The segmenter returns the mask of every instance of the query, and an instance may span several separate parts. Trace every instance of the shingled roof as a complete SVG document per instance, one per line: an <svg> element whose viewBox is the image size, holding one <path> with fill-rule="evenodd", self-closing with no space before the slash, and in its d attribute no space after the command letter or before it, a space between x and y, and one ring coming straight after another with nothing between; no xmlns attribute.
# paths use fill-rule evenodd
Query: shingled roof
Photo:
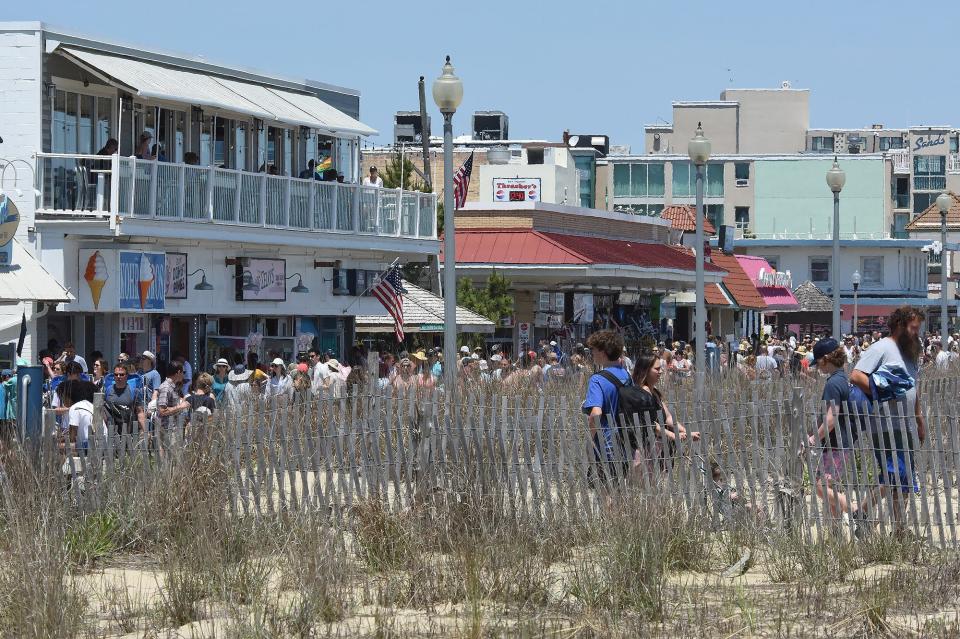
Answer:
<svg viewBox="0 0 960 639"><path fill-rule="evenodd" d="M832 312L833 307L831 298L809 280L796 287L793 291L799 305L799 311L806 312Z"/></svg>
<svg viewBox="0 0 960 639"><path fill-rule="evenodd" d="M664 208L659 217L670 221L673 229L685 232L695 232L696 219L694 207L689 205L672 205ZM704 233L708 235L712 235L716 233L714 225L705 216L704 223Z"/></svg>
<svg viewBox="0 0 960 639"><path fill-rule="evenodd" d="M941 215L935 200L930 206L918 215L905 226L906 231L939 231L941 227ZM952 192L948 192L952 200L951 205L947 214L947 229L951 231L960 230L960 196Z"/></svg>

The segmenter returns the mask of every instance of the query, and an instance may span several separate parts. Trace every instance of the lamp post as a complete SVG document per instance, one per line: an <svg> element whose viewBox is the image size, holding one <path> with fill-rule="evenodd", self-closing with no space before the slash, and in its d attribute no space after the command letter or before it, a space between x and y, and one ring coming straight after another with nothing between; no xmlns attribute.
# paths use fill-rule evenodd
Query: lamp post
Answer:
<svg viewBox="0 0 960 639"><path fill-rule="evenodd" d="M947 293L947 271L946 248L947 215L952 203L952 197L946 193L941 193L936 199L936 203L940 212L941 218L941 243L940 260L941 282L941 348L945 350L947 347L949 324Z"/></svg>
<svg viewBox="0 0 960 639"><path fill-rule="evenodd" d="M854 293L854 302L853 323L851 329L851 334L856 336L858 320L858 291L861 280L861 275L857 269L852 276L852 281Z"/></svg>
<svg viewBox="0 0 960 639"><path fill-rule="evenodd" d="M695 363L696 367L695 382L695 390L698 398L702 397L705 369L707 364L706 357L706 349L705 322L706 318L705 303L704 262L705 258L704 251L703 170L709 158L712 144L703 134L702 123L698 123L695 135L688 143L688 155L691 161L696 167L696 219L695 230L696 270L695 328L694 335L696 346Z"/></svg>
<svg viewBox="0 0 960 639"><path fill-rule="evenodd" d="M840 290L839 267L840 262L839 207L839 195L845 183L845 173L839 166L836 155L834 161L826 176L826 181L833 194L834 213L833 218L833 244L832 265L833 311L833 337L839 339L841 334Z"/></svg>
<svg viewBox="0 0 960 639"><path fill-rule="evenodd" d="M463 98L463 87L461 81L455 74L448 55L441 74L432 87L432 92L435 103L443 115L444 209L444 265L443 276L444 324L443 371L448 391L452 397L456 368L456 296L454 203L453 192L453 167L452 118Z"/></svg>

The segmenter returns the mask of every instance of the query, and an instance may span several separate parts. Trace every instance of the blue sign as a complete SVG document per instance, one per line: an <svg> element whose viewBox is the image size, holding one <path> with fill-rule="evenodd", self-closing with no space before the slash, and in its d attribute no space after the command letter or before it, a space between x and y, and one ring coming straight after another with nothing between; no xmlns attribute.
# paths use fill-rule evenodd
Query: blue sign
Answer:
<svg viewBox="0 0 960 639"><path fill-rule="evenodd" d="M945 144L944 135L940 134L936 138L932 135L920 136L915 140L915 144L914 151L918 151L922 149Z"/></svg>
<svg viewBox="0 0 960 639"><path fill-rule="evenodd" d="M128 251L119 251L119 310L124 311L163 311L165 307L165 253L155 253Z"/></svg>

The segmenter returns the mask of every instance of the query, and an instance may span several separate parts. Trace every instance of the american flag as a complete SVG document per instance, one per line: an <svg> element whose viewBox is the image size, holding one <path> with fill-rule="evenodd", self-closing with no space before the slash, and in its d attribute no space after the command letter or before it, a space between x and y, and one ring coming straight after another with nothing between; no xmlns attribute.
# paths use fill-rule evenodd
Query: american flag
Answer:
<svg viewBox="0 0 960 639"><path fill-rule="evenodd" d="M404 290L401 281L400 267L394 266L388 270L379 283L371 291L373 296L380 301L394 321L396 338L399 343L404 339L403 324L403 305L402 294Z"/></svg>
<svg viewBox="0 0 960 639"><path fill-rule="evenodd" d="M454 187L455 209L460 209L465 205L472 171L473 161L473 152L455 174L453 180Z"/></svg>

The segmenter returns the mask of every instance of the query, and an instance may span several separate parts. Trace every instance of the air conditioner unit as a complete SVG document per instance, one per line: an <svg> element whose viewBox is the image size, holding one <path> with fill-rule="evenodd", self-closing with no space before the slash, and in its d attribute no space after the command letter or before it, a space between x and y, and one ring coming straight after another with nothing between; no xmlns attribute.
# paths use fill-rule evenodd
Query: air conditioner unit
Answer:
<svg viewBox="0 0 960 639"><path fill-rule="evenodd" d="M740 178L736 180L736 186L739 187L744 187L748 186L750 180L746 179Z"/></svg>

